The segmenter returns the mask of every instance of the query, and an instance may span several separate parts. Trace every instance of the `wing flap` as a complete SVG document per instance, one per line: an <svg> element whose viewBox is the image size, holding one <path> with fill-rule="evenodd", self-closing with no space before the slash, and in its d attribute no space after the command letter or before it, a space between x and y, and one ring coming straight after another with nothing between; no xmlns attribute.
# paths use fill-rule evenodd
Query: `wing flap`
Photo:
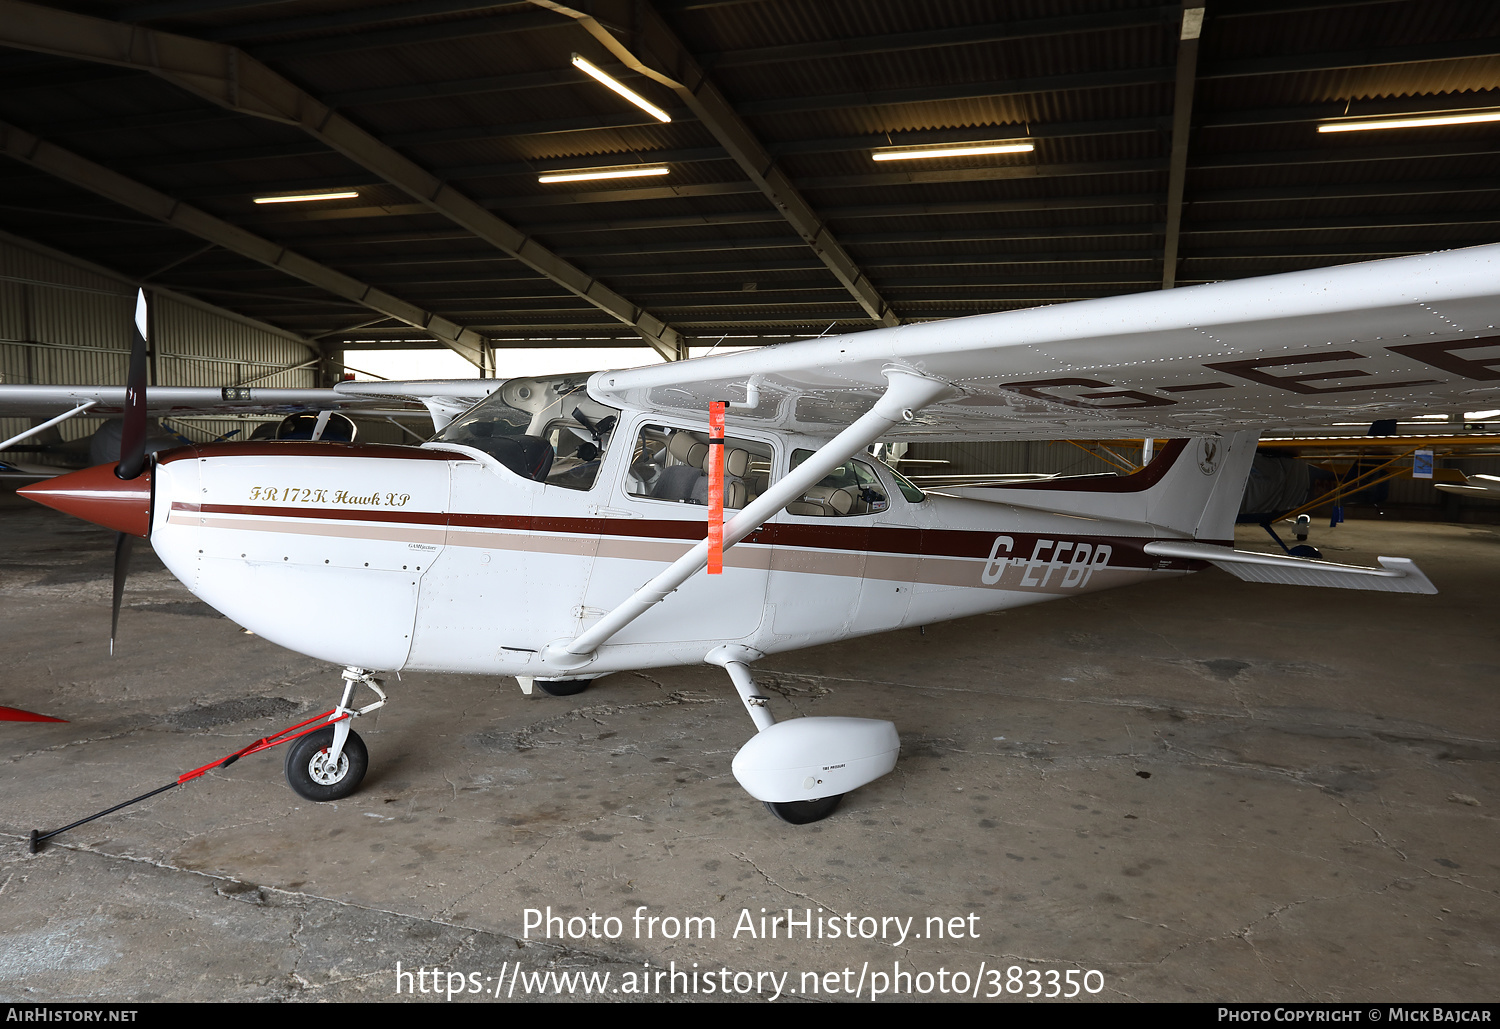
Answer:
<svg viewBox="0 0 1500 1029"><path fill-rule="evenodd" d="M1381 569L1296 557L1240 551L1212 545L1182 541L1159 541L1146 544L1143 550L1151 555L1206 561L1245 581L1402 593L1435 594L1438 590L1410 558L1378 557Z"/></svg>

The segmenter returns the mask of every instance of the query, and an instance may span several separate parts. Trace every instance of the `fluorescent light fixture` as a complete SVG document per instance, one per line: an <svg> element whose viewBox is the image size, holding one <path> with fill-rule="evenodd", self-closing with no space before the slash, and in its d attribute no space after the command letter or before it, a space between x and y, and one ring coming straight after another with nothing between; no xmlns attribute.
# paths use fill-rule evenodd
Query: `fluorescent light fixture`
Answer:
<svg viewBox="0 0 1500 1029"><path fill-rule="evenodd" d="M663 123L669 123L672 119L665 111L651 103L634 91L575 52L570 60L573 65Z"/></svg>
<svg viewBox="0 0 1500 1029"><path fill-rule="evenodd" d="M1341 132L1451 125L1473 124L1500 121L1500 109L1467 113L1459 113L1424 116L1324 123L1318 126L1319 133Z"/></svg>
<svg viewBox="0 0 1500 1029"><path fill-rule="evenodd" d="M1200 39L1204 15L1204 6L1198 6L1184 9L1180 35L1180 39L1184 41Z"/></svg>
<svg viewBox="0 0 1500 1029"><path fill-rule="evenodd" d="M1474 421L1483 420L1500 417L1500 410L1487 410L1483 411L1468 412L1464 413L1463 418L1467 421Z"/></svg>
<svg viewBox="0 0 1500 1029"><path fill-rule="evenodd" d="M874 150L871 157L876 161L887 161L929 159L1030 152L1034 150L1034 145L1030 143L1006 142L982 142L975 143L913 148L893 148Z"/></svg>
<svg viewBox="0 0 1500 1029"><path fill-rule="evenodd" d="M262 197L254 198L254 204L271 204L305 202L335 199L353 198L359 195L357 191L343 191L339 192L282 196Z"/></svg>
<svg viewBox="0 0 1500 1029"><path fill-rule="evenodd" d="M591 170L541 175L538 179L539 183L551 183L606 179L628 178L665 175L669 173L669 168L662 166L647 166L634 168L599 170Z"/></svg>

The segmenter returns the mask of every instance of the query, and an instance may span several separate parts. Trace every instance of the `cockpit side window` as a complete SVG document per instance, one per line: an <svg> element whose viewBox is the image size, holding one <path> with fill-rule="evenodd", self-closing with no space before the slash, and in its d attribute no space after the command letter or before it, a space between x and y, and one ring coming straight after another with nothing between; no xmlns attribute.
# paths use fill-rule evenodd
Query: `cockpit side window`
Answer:
<svg viewBox="0 0 1500 1029"><path fill-rule="evenodd" d="M637 438L625 490L632 496L688 504L707 505L709 446L707 432L657 425L645 425ZM769 444L735 437L725 437L724 504L727 509L742 509L768 487L773 453Z"/></svg>
<svg viewBox="0 0 1500 1029"><path fill-rule="evenodd" d="M562 488L587 491L593 487L618 419L618 412L590 399L581 381L570 376L550 379L514 379L506 382L494 393L448 425L435 439L480 449L520 476Z"/></svg>
<svg viewBox="0 0 1500 1029"><path fill-rule="evenodd" d="M596 421L580 409L575 409L569 418L557 420L548 426L543 437L550 445L555 456L552 466L543 480L548 484L576 490L588 490L594 486L608 443L618 416L611 415Z"/></svg>

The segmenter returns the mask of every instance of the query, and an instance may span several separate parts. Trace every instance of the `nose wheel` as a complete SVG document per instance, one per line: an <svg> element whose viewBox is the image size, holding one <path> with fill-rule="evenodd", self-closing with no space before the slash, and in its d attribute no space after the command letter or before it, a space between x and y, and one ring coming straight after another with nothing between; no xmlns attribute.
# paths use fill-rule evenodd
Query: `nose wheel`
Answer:
<svg viewBox="0 0 1500 1029"><path fill-rule="evenodd" d="M298 795L310 801L323 802L342 799L352 794L360 785L368 767L368 751L360 736L351 729L337 758L333 757L334 727L330 726L299 738L288 753L285 762L285 775L290 786Z"/></svg>
<svg viewBox="0 0 1500 1029"><path fill-rule="evenodd" d="M286 757L284 769L288 783L299 796L315 802L335 801L351 795L361 784L368 768L368 751L361 737L350 728L351 719L384 707L386 696L379 681L369 670L348 666L342 674L344 689L339 704L327 714L328 724L295 739ZM377 695L376 701L359 708L351 707L355 688L363 684Z"/></svg>

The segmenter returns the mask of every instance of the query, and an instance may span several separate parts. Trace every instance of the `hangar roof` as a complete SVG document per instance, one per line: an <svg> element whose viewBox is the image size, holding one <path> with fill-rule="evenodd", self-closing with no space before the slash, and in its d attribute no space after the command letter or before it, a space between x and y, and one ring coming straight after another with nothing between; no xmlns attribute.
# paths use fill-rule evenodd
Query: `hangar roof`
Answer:
<svg viewBox="0 0 1500 1029"><path fill-rule="evenodd" d="M502 346L654 340L659 349L753 343L1278 272L1496 241L1500 217L1497 122L1320 134L1320 122L1500 108L1500 5L1447 0L1207 0L1199 37L1182 4L1140 0L576 0L495 3L478 0L68 0L43 6L0 0L0 229L335 346L436 338L471 354L481 338ZM1030 152L875 162L875 149L1000 140L1032 144ZM670 115L665 124L573 67L578 53ZM651 176L544 184L545 173L666 168ZM255 197L353 191L347 199L256 205Z"/></svg>

